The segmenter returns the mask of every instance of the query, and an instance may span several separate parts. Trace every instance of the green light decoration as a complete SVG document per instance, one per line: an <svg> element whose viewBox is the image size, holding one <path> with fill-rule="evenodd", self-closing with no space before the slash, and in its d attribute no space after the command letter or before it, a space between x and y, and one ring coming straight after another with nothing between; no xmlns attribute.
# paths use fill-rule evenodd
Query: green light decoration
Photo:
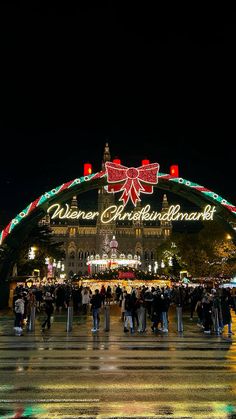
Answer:
<svg viewBox="0 0 236 419"><path fill-rule="evenodd" d="M159 173L159 178L164 179L165 179L171 182L175 182L183 185L192 189L194 189L204 195L207 196L220 204L226 208L232 213L236 216L236 206L232 204L219 195L212 191L198 184L182 178L173 178L171 175L167 174Z"/></svg>
<svg viewBox="0 0 236 419"><path fill-rule="evenodd" d="M45 414L46 410L41 407L35 406L29 406L25 407L19 407L14 411L11 412L11 413L4 415L4 419L11 418L32 418L37 416L35 415L40 415Z"/></svg>
<svg viewBox="0 0 236 419"><path fill-rule="evenodd" d="M56 195L60 195L65 190L73 188L86 182L91 182L95 180L106 176L106 171L102 171L97 173L81 177L60 185L47 192L43 194L30 204L11 220L9 224L1 231L0 236L0 246L8 236L19 223L24 219L34 210L39 207L43 204L48 201ZM158 177L158 181L160 180L164 183L172 182L181 184L190 189L191 190L195 190L196 192L221 205L232 214L235 216L235 222L236 220L236 206L232 204L222 197L216 193L198 184L182 178L173 176L159 172Z"/></svg>

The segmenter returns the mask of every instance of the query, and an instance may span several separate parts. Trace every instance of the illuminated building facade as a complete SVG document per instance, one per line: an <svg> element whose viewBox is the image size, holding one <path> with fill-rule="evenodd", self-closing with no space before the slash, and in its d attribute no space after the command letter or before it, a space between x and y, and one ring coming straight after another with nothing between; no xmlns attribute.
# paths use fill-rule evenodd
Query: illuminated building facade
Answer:
<svg viewBox="0 0 236 419"><path fill-rule="evenodd" d="M171 235L172 229L172 222L164 220L152 222L147 222L134 216L135 213L142 211L143 205L139 201L136 207L132 208L132 215L131 219L121 220L114 219L112 216L113 209L116 204L115 195L106 191L106 186L98 189L97 201L94 205L92 212L88 212L84 218L79 217L73 218L74 214L81 212L78 203L83 202L83 195L80 195L79 200L75 195L70 204L67 204L67 213L73 215L67 218L64 211L64 216L58 217L51 212L46 217L47 222L49 223L57 240L63 241L66 256L65 261L65 274L70 275L81 273L84 274L88 273L88 258L95 257L107 253L107 245L111 240L114 235L119 243L119 253L132 256L132 258L138 258L141 263L141 269L147 271L153 271L157 263L157 250L160 243ZM103 156L102 167L104 171L105 163L111 161L111 157L108 144L106 144ZM167 212L169 207L166 195L163 195L161 214ZM97 214L103 214L103 217L98 217ZM60 209L58 213L60 216Z"/></svg>

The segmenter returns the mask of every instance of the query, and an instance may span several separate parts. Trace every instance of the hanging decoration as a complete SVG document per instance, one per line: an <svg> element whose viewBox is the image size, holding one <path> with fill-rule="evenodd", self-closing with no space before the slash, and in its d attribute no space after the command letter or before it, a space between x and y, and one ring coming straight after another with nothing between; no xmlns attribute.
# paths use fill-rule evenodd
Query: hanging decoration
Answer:
<svg viewBox="0 0 236 419"><path fill-rule="evenodd" d="M56 187L40 196L31 203L11 220L0 233L0 247L4 242L5 240L23 220L29 216L31 212L35 211L42 206L45 202L49 202L55 195L59 195L66 190L78 188L85 182L89 182L107 176L108 182L110 181L110 177L111 169L105 171L101 171L97 173L75 179ZM191 181L178 177L174 177L169 174L162 173L158 173L156 169L156 176L158 176L159 183L177 183L190 190L194 190L198 193L206 197L208 201L223 207L236 217L236 206L225 199L216 193L203 186ZM123 185L127 183L126 180L119 180L115 177L113 181L113 187L110 183L108 186L109 192L114 192L115 186L117 187L117 192L123 190L123 194L127 194L126 200L129 200L129 194L123 189ZM142 188L146 187L146 191L140 190L139 192L147 193L152 193L152 187L155 183L148 184L148 182L138 178L137 181L138 185L141 183ZM140 175L140 170L145 170L149 167L148 165L137 168L131 168L139 171ZM134 199L137 195L139 201L139 195L134 189L133 193ZM128 170L127 167L118 165L122 169ZM148 186L151 190L151 191L147 192ZM158 165L154 163L149 166L151 166ZM155 184L158 183L156 178ZM131 184L135 183L131 180Z"/></svg>
<svg viewBox="0 0 236 419"><path fill-rule="evenodd" d="M122 200L125 206L130 198L135 207L138 201L140 201L140 193L151 194L153 193L153 185L156 185L158 182L159 163L154 163L142 166L136 168L132 167L129 168L125 166L110 162L106 162L105 165L108 184L107 191L110 193L114 193L118 192L123 191L122 195L119 200Z"/></svg>

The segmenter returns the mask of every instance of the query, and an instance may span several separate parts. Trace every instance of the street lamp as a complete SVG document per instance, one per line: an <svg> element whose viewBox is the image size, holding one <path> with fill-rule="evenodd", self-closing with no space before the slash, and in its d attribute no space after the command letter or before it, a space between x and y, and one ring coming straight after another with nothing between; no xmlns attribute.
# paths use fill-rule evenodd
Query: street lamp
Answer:
<svg viewBox="0 0 236 419"><path fill-rule="evenodd" d="M35 246L31 246L28 253L28 259L32 260L35 259L35 254L37 253L35 253L37 249Z"/></svg>
<svg viewBox="0 0 236 419"><path fill-rule="evenodd" d="M156 260L154 263L154 272L156 275L158 268L158 263Z"/></svg>

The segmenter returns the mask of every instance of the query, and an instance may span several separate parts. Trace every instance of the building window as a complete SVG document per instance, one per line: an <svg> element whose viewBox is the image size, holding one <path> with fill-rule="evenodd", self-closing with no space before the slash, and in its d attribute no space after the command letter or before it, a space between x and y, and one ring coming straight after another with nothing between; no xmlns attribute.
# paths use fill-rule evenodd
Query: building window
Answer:
<svg viewBox="0 0 236 419"><path fill-rule="evenodd" d="M74 227L70 228L69 233L70 236L75 236L76 234L76 229L77 228Z"/></svg>

